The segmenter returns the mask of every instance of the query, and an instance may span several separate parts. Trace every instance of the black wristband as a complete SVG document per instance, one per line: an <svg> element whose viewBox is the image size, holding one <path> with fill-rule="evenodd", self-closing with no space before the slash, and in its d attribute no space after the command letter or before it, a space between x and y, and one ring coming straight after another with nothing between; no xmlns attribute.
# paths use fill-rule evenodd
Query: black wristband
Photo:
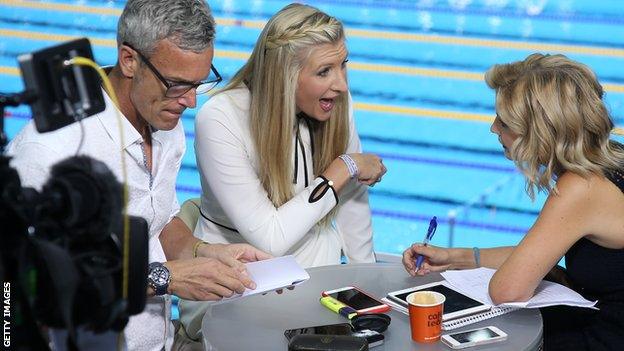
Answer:
<svg viewBox="0 0 624 351"><path fill-rule="evenodd" d="M329 180L320 174L318 177L322 179L323 181L313 189L308 199L309 203L314 203L321 199L330 188L334 195L336 201L336 205L338 204L339 200L338 196L333 186L333 181Z"/></svg>

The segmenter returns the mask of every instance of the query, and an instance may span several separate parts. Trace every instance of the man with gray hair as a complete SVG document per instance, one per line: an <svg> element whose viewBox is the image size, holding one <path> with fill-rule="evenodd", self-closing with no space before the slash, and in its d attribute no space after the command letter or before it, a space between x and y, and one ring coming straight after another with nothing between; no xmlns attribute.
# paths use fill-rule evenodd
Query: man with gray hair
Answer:
<svg viewBox="0 0 624 351"><path fill-rule="evenodd" d="M175 216L180 209L176 199L175 183L185 150L185 136L180 118L185 108L196 106L196 96L212 89L221 79L212 62L214 51L213 45L215 23L205 0L128 0L119 21L117 37L118 51L117 64L107 73L119 101L118 111L123 115L124 135L120 135L117 125L117 108L106 93L106 110L83 121L50 133L41 134L36 131L32 120L9 145L13 166L17 169L24 185L39 188L43 185L53 164L77 153L95 158L107 164L118 178L122 180L121 153L115 151L121 148L126 162L129 191L128 214L145 218L149 225L149 249L148 300L144 312L131 318L124 331L127 348L131 350L153 350L170 349L173 341L173 326L170 320L171 293L189 300L217 300L256 286L247 275L242 261L253 261L268 258L266 254L246 244L225 245L204 243L193 237L188 227ZM85 331L78 339L79 348L90 349L97 338Z"/></svg>

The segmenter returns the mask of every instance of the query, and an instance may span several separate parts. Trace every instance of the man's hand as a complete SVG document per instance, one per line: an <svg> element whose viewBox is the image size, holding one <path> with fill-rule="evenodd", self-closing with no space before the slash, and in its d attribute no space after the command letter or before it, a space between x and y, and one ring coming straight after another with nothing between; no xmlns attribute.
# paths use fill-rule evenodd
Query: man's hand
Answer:
<svg viewBox="0 0 624 351"><path fill-rule="evenodd" d="M207 244L201 246L198 250L198 256L213 258L218 260L224 264L246 275L247 273L244 263L263 260L274 257L248 244Z"/></svg>
<svg viewBox="0 0 624 351"><path fill-rule="evenodd" d="M223 263L219 260L214 258L199 257L194 259L168 261L164 263L171 273L171 280L168 293L174 294L183 299L204 301L211 300L219 300L224 297L229 297L236 293L243 293L246 288L255 289L255 283L244 273Z"/></svg>

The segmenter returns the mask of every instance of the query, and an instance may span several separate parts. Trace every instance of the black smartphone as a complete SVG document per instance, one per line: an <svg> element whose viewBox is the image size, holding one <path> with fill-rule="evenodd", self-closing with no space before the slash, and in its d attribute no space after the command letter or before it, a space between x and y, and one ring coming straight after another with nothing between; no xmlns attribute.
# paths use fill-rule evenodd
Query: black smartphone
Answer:
<svg viewBox="0 0 624 351"><path fill-rule="evenodd" d="M336 335L350 335L354 332L351 325L348 323L340 323L338 324L324 325L293 329L286 330L284 333L285 337L289 340L296 335L307 334L313 334Z"/></svg>
<svg viewBox="0 0 624 351"><path fill-rule="evenodd" d="M284 335L290 341L295 335L340 335L355 336L364 338L367 340L369 347L372 347L380 345L384 342L384 335L371 330L354 331L352 327L349 323L341 323L337 324L325 325L285 330Z"/></svg>

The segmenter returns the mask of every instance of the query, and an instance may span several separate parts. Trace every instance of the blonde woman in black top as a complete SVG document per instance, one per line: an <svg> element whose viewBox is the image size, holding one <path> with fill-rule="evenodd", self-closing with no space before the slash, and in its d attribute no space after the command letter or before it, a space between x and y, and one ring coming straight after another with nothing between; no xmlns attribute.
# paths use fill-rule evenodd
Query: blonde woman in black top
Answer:
<svg viewBox="0 0 624 351"><path fill-rule="evenodd" d="M624 329L624 152L620 145L609 139L614 126L603 100L603 90L592 71L586 66L560 55L533 54L522 61L492 67L485 75L486 83L496 91L496 119L490 128L499 138L507 158L513 161L525 176L528 195L533 198L535 190L546 191L549 195L535 223L517 246L482 249L447 249L414 244L403 253L403 262L409 274L418 275L449 269L469 269L480 265L497 269L490 282L489 293L495 303L525 301L532 297L538 284L565 255L568 280L574 289L590 300L598 300L597 310L561 306L544 309L544 350L602 350L621 349ZM417 270L413 260L420 254L425 256L425 263Z"/></svg>

